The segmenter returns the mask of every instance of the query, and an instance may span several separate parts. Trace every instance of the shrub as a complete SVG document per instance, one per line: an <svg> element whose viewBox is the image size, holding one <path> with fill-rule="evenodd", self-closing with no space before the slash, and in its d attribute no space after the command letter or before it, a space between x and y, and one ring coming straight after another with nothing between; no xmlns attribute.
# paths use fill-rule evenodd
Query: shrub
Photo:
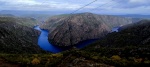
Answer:
<svg viewBox="0 0 150 67"><path fill-rule="evenodd" d="M30 64L30 60L27 58L23 58L22 63L25 64Z"/></svg>
<svg viewBox="0 0 150 67"><path fill-rule="evenodd" d="M34 65L36 65L40 63L40 60L36 58L34 58L31 63Z"/></svg>
<svg viewBox="0 0 150 67"><path fill-rule="evenodd" d="M97 60L98 60L99 57L97 56L93 56L92 59Z"/></svg>
<svg viewBox="0 0 150 67"><path fill-rule="evenodd" d="M150 60L147 60L143 62L146 64L150 64Z"/></svg>
<svg viewBox="0 0 150 67"><path fill-rule="evenodd" d="M134 61L138 63L142 63L140 62L144 59L140 58L136 59L135 57Z"/></svg>
<svg viewBox="0 0 150 67"><path fill-rule="evenodd" d="M117 61L121 60L121 57L117 55L114 55L110 58L113 60L119 60Z"/></svg>
<svg viewBox="0 0 150 67"><path fill-rule="evenodd" d="M52 54L52 57L59 58L59 57L63 57L63 54L59 53L55 54Z"/></svg>

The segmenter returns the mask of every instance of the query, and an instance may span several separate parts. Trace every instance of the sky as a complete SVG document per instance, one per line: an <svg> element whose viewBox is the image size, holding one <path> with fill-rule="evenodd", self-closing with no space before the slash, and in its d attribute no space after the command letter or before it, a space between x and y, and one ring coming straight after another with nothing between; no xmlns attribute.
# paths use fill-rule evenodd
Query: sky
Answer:
<svg viewBox="0 0 150 67"><path fill-rule="evenodd" d="M89 12L103 14L139 14L150 15L150 0L0 0L0 10L16 10L33 11L50 11L65 12L65 11L69 13L71 13L75 11L76 11L75 14L76 13L81 12ZM92 2L93 2L93 3L77 11L75 10L77 10L78 9L90 3Z"/></svg>

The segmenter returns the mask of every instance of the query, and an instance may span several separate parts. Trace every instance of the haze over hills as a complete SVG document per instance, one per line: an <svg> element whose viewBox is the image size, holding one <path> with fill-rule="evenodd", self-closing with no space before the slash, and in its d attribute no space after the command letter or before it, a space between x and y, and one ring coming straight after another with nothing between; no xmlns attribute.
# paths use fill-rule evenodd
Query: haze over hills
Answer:
<svg viewBox="0 0 150 67"><path fill-rule="evenodd" d="M67 14L70 13L71 11L61 11L61 12L60 11L28 11L28 10L2 10L0 11L0 14L11 14L16 16L30 16L30 17L35 17L39 15L45 15L45 16L48 16L49 15L49 18L50 16L54 16L54 15ZM122 17L131 17L131 18L150 18L150 15L142 15L142 14L112 14L112 15L116 15L116 16L122 16ZM96 14L100 14L100 13L96 13ZM111 15L111 14L107 14L107 15ZM43 16L43 17L45 17ZM105 15L106 15L106 14Z"/></svg>
<svg viewBox="0 0 150 67"><path fill-rule="evenodd" d="M124 25L131 23L132 23L132 19L130 18L126 18L118 17L107 15L98 15L90 13L78 13L80 14L66 15L60 15L52 17L43 24L42 27L44 29L49 29L50 33L49 34L49 41L55 45L60 46L69 46L77 44L78 42L90 39L98 39L105 36L108 33L112 31L110 30L114 27Z"/></svg>
<svg viewBox="0 0 150 67"><path fill-rule="evenodd" d="M150 18L150 15L146 15L134 14L129 14L127 15L117 15L119 16L126 17L139 18Z"/></svg>
<svg viewBox="0 0 150 67"><path fill-rule="evenodd" d="M127 15L118 15L116 16L124 17L128 17L132 18L133 23L139 22L139 21L148 19L149 20L150 19L150 15L146 15L134 14L129 14Z"/></svg>
<svg viewBox="0 0 150 67"><path fill-rule="evenodd" d="M51 15L55 15L59 12L46 11L32 11L18 10L2 10L1 12L0 10L0 14L12 14L18 16L27 15L40 14L46 14Z"/></svg>
<svg viewBox="0 0 150 67"><path fill-rule="evenodd" d="M61 13L57 11L58 12L54 11L33 11L19 10L2 10L1 12L0 10L0 15L12 15L22 17L31 17L36 19L40 21L44 21L45 20L49 18L47 17L50 17L54 15L63 14L63 12Z"/></svg>
<svg viewBox="0 0 150 67"><path fill-rule="evenodd" d="M37 20L42 22L48 19L49 17L62 14L67 14L71 12L72 11L60 11L62 12L58 11L35 11L21 10L1 10L0 13L0 15L10 15L22 17L31 17L37 19ZM150 19L150 15L146 15L136 14L123 14L119 15L121 14L117 14L115 15L114 13L113 15L121 17L126 17L133 18L133 20L132 18L133 22L137 22L144 19ZM110 15L112 14L107 14ZM99 14L98 12L97 14Z"/></svg>

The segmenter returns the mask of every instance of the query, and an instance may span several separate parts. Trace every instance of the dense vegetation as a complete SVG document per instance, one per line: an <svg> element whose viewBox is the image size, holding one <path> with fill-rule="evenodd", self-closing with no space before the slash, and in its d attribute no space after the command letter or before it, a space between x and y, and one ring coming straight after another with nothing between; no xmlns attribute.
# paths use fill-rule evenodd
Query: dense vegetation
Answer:
<svg viewBox="0 0 150 67"><path fill-rule="evenodd" d="M10 67L13 65L17 66L18 67L23 67L21 66L25 67L29 66L30 67L54 67L58 66L56 67L64 67L73 66L77 67L98 66L103 66L107 67L111 65L107 65L103 63L100 63L91 58L92 56L92 55L91 53L91 57L86 57L87 54L85 54L82 52L74 49L72 50L66 51L61 53L53 54L0 54L0 63L6 63L1 65L0 66L5 66L3 67L10 65Z"/></svg>

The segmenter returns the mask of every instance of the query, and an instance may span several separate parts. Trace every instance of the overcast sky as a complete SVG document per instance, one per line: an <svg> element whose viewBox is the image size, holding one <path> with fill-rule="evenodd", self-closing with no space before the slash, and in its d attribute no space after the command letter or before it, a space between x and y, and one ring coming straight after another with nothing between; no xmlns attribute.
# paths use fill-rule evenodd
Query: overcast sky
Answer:
<svg viewBox="0 0 150 67"><path fill-rule="evenodd" d="M93 1L95 0L0 0L0 10L20 10L37 11L61 11L59 12L63 11L67 11L71 13L72 11L76 10ZM76 12L90 12L102 14L149 14L150 16L150 0L97 0L97 1L93 3L78 11Z"/></svg>

